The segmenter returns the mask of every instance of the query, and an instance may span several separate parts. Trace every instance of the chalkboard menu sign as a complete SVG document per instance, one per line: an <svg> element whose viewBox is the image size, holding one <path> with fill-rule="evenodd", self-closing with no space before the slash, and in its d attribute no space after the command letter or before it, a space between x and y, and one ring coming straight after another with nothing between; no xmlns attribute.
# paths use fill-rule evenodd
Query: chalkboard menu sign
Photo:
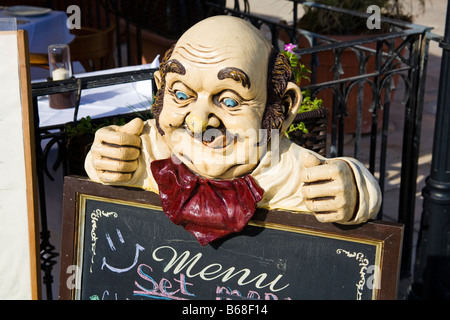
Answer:
<svg viewBox="0 0 450 320"><path fill-rule="evenodd" d="M251 222L242 232L202 247L193 236L167 218L161 208L158 196L149 192L128 188L105 186L81 178L67 177L65 182L63 239L60 299L110 300L115 299L213 300L338 299L395 299L402 229L399 225L371 221L361 226L343 228L336 225L317 223L312 215L277 211L258 210Z"/></svg>

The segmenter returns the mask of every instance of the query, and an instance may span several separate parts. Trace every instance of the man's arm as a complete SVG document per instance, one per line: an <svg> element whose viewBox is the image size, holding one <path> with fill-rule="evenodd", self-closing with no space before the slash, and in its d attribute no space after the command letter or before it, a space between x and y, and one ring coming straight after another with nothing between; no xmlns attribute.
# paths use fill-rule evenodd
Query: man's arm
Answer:
<svg viewBox="0 0 450 320"><path fill-rule="evenodd" d="M122 127L114 126L103 127L97 131L93 145L85 160L85 169L90 179L100 183L114 185L123 185L137 187L158 193L158 189L150 170L150 164L153 160L164 159L170 157L171 153L164 141L157 131L154 119L148 120L145 122L137 118Z"/></svg>
<svg viewBox="0 0 450 320"><path fill-rule="evenodd" d="M85 169L92 180L101 182L107 184L127 184L132 178L139 166L139 157L141 153L141 140L139 136L143 129L144 124L141 119L137 118L122 126L111 125L100 129L96 132L93 144L89 153L85 161Z"/></svg>
<svg viewBox="0 0 450 320"><path fill-rule="evenodd" d="M358 188L358 201L353 218L349 221L342 224L357 224L362 223L370 219L375 219L381 207L382 199L381 191L378 182L364 165L358 161L352 158L340 158L341 160L346 161L351 168L354 176L356 185Z"/></svg>
<svg viewBox="0 0 450 320"><path fill-rule="evenodd" d="M258 203L259 207L271 209L289 210L314 213L321 222L335 222L341 224L359 224L375 217L379 210L381 203L381 193L377 181L362 163L352 158L338 158L328 159L311 151L301 147L283 137L278 146L272 144L270 152L264 157L252 174L255 179L264 190L263 199Z"/></svg>
<svg viewBox="0 0 450 320"><path fill-rule="evenodd" d="M351 158L343 158L326 159L317 157L317 155L311 152L305 152L302 156L302 163L303 167L302 174L303 185L301 190L305 198L305 204L310 211L313 211L319 221L324 222L334 222L342 224L357 224L362 223L374 217L379 210L381 202L381 193L377 182L363 164L356 160Z"/></svg>

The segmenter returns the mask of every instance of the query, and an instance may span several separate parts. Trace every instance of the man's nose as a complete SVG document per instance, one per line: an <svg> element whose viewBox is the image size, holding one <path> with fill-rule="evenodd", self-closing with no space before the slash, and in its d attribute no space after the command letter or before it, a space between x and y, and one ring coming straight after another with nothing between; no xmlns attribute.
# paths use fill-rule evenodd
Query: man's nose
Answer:
<svg viewBox="0 0 450 320"><path fill-rule="evenodd" d="M219 119L215 116L214 111L214 106L213 102L205 98L198 99L193 103L191 111L186 118L186 123L189 129L195 134L204 132L209 127L219 127L220 123Z"/></svg>

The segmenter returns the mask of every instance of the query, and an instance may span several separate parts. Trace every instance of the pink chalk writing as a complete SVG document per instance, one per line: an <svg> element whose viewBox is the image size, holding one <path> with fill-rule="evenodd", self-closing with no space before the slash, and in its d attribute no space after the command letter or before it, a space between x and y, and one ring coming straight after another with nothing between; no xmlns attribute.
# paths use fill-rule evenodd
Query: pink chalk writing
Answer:
<svg viewBox="0 0 450 320"><path fill-rule="evenodd" d="M151 288L145 287L141 284L135 281L135 286L141 290L134 290L133 293L136 296L142 296L156 299L175 300L187 300L196 296L187 290L187 286L192 286L193 284L186 282L185 275L181 273L179 274L179 278L173 278L173 282L163 277L158 283L148 274L153 271L151 267L145 264L140 264L137 269L137 272L140 278L146 281L146 286L151 285ZM180 295L175 295L178 293Z"/></svg>
<svg viewBox="0 0 450 320"><path fill-rule="evenodd" d="M261 294L255 291L251 290L248 291L247 295L243 295L239 290L233 289L229 287L217 286L216 293L216 300L279 300L278 296L272 293L265 293ZM284 298L284 300L291 300L291 298L287 297L289 298Z"/></svg>

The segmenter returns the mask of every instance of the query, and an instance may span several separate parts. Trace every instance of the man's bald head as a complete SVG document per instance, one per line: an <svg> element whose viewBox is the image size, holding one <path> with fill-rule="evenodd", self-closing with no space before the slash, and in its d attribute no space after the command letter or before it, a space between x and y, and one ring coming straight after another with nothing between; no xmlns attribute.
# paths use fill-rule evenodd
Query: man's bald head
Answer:
<svg viewBox="0 0 450 320"><path fill-rule="evenodd" d="M293 75L287 58L282 54L275 51L269 41L264 37L260 31L248 22L242 19L230 16L216 16L204 20L196 24L183 34L174 46L167 51L160 65L160 89L157 94L153 110L159 132L164 135L158 123L159 115L163 106L165 79L166 72L177 72L183 75L187 72L183 64L178 60L189 60L195 67L204 68L211 64L228 59L233 60L233 67L222 70L218 77L227 77L232 78L250 88L253 84L250 79L263 79L263 83L259 83L259 87L253 86L253 90L267 93L266 106L261 128L266 129L270 140L270 130L275 129L280 129L287 116L287 109L284 105L283 96L289 81L293 82ZM180 59L172 59L175 55Z"/></svg>
<svg viewBox="0 0 450 320"><path fill-rule="evenodd" d="M178 54L187 60L198 63L200 67L219 62L225 59L229 59L237 63L236 67L240 68L244 66L261 65L267 65L268 55L272 48L271 44L258 29L248 22L240 18L229 16L215 16L210 18L203 20L193 26L182 35L177 42L174 49L174 55Z"/></svg>

